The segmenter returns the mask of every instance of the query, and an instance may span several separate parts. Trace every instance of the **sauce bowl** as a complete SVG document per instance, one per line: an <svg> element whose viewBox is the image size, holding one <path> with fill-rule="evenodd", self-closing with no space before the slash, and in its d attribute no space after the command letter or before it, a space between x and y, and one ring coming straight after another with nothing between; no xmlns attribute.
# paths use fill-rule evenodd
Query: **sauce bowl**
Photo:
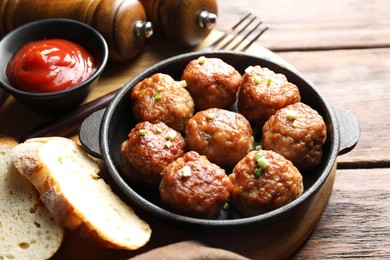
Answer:
<svg viewBox="0 0 390 260"><path fill-rule="evenodd" d="M97 83L100 76L106 65L108 57L108 49L107 44L101 34L88 25L74 20L55 18L35 21L21 26L12 31L3 38L0 42L0 55L2 58L0 61L0 83L1 87L21 103L30 109L41 114L52 115L64 114L76 107L86 98L90 91ZM91 76L82 82L70 88L50 93L34 93L20 90L11 85L6 72L8 64L15 54L21 47L30 42L53 38L62 39L74 42L82 46L93 56L95 64L95 71Z"/></svg>

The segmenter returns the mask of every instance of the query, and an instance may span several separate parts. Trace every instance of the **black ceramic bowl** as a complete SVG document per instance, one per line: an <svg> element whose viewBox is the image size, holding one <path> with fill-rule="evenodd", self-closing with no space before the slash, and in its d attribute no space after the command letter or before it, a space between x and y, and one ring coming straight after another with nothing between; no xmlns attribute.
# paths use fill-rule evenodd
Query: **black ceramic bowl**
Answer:
<svg viewBox="0 0 390 260"><path fill-rule="evenodd" d="M16 99L30 109L43 114L56 114L65 113L79 105L86 97L92 87L96 85L99 78L106 65L108 57L108 48L104 39L101 34L91 27L83 23L77 21L66 19L46 19L29 23L19 27L7 34L0 42L0 85ZM52 38L60 38L72 41L79 44L85 48L94 58L96 69L94 73L87 79L81 83L71 88L56 92L50 93L34 93L23 91L13 87L8 80L6 73L6 69L8 64L16 52L24 45L30 42Z"/></svg>
<svg viewBox="0 0 390 260"><path fill-rule="evenodd" d="M180 55L161 62L147 69L130 80L114 98L106 109L96 112L84 121L79 134L80 140L90 153L103 158L112 177L119 188L127 199L148 213L171 224L198 231L211 232L224 232L260 229L263 234L286 234L288 228L292 232L300 232L299 241L303 242L318 221L327 203L332 188L337 156L350 150L355 146L358 140L360 131L356 119L352 114L345 110L331 106L312 84L294 69L289 69L266 59L235 52L224 52L219 51L208 53L193 53ZM270 212L252 217L242 217L224 212L219 219L201 219L184 216L164 209L160 204L158 195L149 192L139 187L133 186L126 181L121 172L119 154L121 143L127 139L127 135L136 123L131 114L130 94L134 85L143 79L149 77L158 72L168 74L179 80L185 67L190 60L196 59L201 55L220 58L234 67L243 74L245 69L251 65L259 65L285 75L289 81L295 83L299 88L303 102L317 110L323 117L327 126L328 137L324 147L323 162L316 170L304 175L304 182L305 190L302 196L288 204ZM271 223L277 223L276 227L272 227ZM265 243L269 242L265 236Z"/></svg>

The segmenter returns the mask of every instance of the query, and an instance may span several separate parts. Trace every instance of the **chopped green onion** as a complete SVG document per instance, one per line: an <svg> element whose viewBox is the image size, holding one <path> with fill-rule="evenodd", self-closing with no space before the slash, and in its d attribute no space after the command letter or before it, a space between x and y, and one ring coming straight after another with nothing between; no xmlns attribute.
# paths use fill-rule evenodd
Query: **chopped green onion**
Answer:
<svg viewBox="0 0 390 260"><path fill-rule="evenodd" d="M253 79L253 82L256 84L260 84L261 82L261 78L259 76L255 76Z"/></svg>
<svg viewBox="0 0 390 260"><path fill-rule="evenodd" d="M262 173L262 169L261 168L257 168L254 170L254 174L256 178L260 177Z"/></svg>
<svg viewBox="0 0 390 260"><path fill-rule="evenodd" d="M162 94L160 93L156 93L154 97L155 100L158 100L162 98Z"/></svg>
<svg viewBox="0 0 390 260"><path fill-rule="evenodd" d="M228 210L230 206L228 202L225 202L224 207L223 205L223 210Z"/></svg>
<svg viewBox="0 0 390 260"><path fill-rule="evenodd" d="M184 177L188 177L192 175L191 168L191 167L187 165L183 167L182 170L182 176Z"/></svg>
<svg viewBox="0 0 390 260"><path fill-rule="evenodd" d="M157 128L157 130L155 130L159 133L162 133L162 129L161 128Z"/></svg>
<svg viewBox="0 0 390 260"><path fill-rule="evenodd" d="M294 120L293 122L293 126L296 127L299 125L299 121L298 120Z"/></svg>
<svg viewBox="0 0 390 260"><path fill-rule="evenodd" d="M296 119L297 115L297 112L294 110L288 110L286 113L287 118L290 119Z"/></svg>
<svg viewBox="0 0 390 260"><path fill-rule="evenodd" d="M215 113L208 113L207 115L207 119L211 119L210 120L214 119L215 115Z"/></svg>
<svg viewBox="0 0 390 260"><path fill-rule="evenodd" d="M255 155L255 159L258 165L258 167L254 170L254 174L256 177L256 178L260 177L263 171L269 164L268 160L265 158L261 152L259 152Z"/></svg>
<svg viewBox="0 0 390 260"><path fill-rule="evenodd" d="M206 57L204 56L200 56L198 59L198 63L200 64L204 64L206 61Z"/></svg>
<svg viewBox="0 0 390 260"><path fill-rule="evenodd" d="M185 88L186 86L187 88L187 82L185 80L181 80L180 83L181 87Z"/></svg>
<svg viewBox="0 0 390 260"><path fill-rule="evenodd" d="M251 150L260 150L262 148L260 143L256 142L255 142L253 146L253 149Z"/></svg>
<svg viewBox="0 0 390 260"><path fill-rule="evenodd" d="M263 157L263 156L260 152L256 154L255 159L258 163L258 161L259 159Z"/></svg>
<svg viewBox="0 0 390 260"><path fill-rule="evenodd" d="M166 136L167 139L169 140L173 140L176 136L177 135L175 131L174 130L170 130Z"/></svg>
<svg viewBox="0 0 390 260"><path fill-rule="evenodd" d="M261 169L265 169L269 164L269 161L264 157L262 157L258 159L257 162L259 166Z"/></svg>
<svg viewBox="0 0 390 260"><path fill-rule="evenodd" d="M270 80L269 78L267 81L267 86L270 86L272 82L271 78Z"/></svg>
<svg viewBox="0 0 390 260"><path fill-rule="evenodd" d="M169 148L172 146L172 143L169 139L165 144L166 147Z"/></svg>
<svg viewBox="0 0 390 260"><path fill-rule="evenodd" d="M147 132L145 129L141 129L137 132L139 132L139 135L144 136L145 136Z"/></svg>

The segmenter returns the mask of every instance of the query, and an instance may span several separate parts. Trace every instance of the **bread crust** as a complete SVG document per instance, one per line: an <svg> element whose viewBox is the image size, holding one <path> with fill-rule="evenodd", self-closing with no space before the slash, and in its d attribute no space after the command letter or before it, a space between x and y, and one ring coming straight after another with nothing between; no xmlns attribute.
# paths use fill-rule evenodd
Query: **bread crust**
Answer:
<svg viewBox="0 0 390 260"><path fill-rule="evenodd" d="M48 259L54 255L61 245L64 237L64 231L63 226L53 219L48 210L39 198L39 194L32 184L28 180L22 176L14 166L12 160L12 150L19 144L13 137L3 136L0 139L0 189L1 207L8 208L0 216L0 221L3 239L0 239L0 259L7 259L12 257L16 259Z"/></svg>
<svg viewBox="0 0 390 260"><path fill-rule="evenodd" d="M28 179L32 182L41 195L41 199L55 218L66 226L72 229L78 229L106 247L131 250L137 249L149 241L151 234L151 230L148 224L139 218L130 207L123 202L113 193L108 185L98 175L100 170L97 162L92 159L81 147L72 140L60 137L32 138L14 148L13 158L16 168ZM128 229L135 234L112 233L107 226L112 225L112 230L117 229L120 225L124 230ZM103 222L103 217L114 221ZM101 206L105 211L99 209Z"/></svg>

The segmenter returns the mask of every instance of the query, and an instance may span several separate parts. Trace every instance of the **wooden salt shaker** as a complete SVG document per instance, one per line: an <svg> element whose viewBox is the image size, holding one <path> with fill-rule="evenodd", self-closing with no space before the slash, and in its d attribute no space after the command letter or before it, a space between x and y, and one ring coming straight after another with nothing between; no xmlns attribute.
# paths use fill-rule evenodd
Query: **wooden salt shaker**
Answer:
<svg viewBox="0 0 390 260"><path fill-rule="evenodd" d="M179 43L186 46L194 46L201 42L211 31L215 25L217 20L218 7L216 0L145 0L140 0L144 7L149 18L152 22L156 33L162 35L168 39Z"/></svg>

